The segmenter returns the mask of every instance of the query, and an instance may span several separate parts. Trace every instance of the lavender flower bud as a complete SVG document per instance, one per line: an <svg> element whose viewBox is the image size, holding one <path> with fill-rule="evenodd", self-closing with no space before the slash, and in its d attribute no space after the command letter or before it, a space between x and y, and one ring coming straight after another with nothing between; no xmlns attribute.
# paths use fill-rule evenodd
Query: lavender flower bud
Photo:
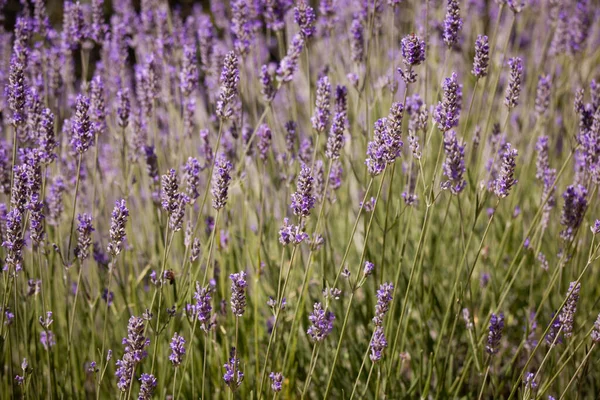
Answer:
<svg viewBox="0 0 600 400"><path fill-rule="evenodd" d="M186 183L186 193L190 198L192 202L198 198L200 194L198 190L200 185L200 173L202 169L199 162L196 158L189 157L187 162L183 168L184 172L183 178Z"/></svg>
<svg viewBox="0 0 600 400"><path fill-rule="evenodd" d="M508 63L511 70L510 75L509 82L506 93L505 104L509 110L515 107L518 103L519 98L521 91L521 84L523 72L522 58L518 57L514 57L509 59Z"/></svg>
<svg viewBox="0 0 600 400"><path fill-rule="evenodd" d="M364 56L364 28L362 22L362 18L358 15L355 14L353 18L350 30L351 36L351 58L355 63L359 63L363 62Z"/></svg>
<svg viewBox="0 0 600 400"><path fill-rule="evenodd" d="M273 372L271 372L269 376L271 380L271 389L276 393L280 392L282 389L282 383L284 378L282 374L278 372L277 373Z"/></svg>
<svg viewBox="0 0 600 400"><path fill-rule="evenodd" d="M6 250L5 264L2 271L9 271L12 267L12 273L20 272L23 259L22 250L25 244L24 240L22 238L22 214L17 208L13 208L6 216L6 235L2 244L2 245Z"/></svg>
<svg viewBox="0 0 600 400"><path fill-rule="evenodd" d="M12 112L12 118L11 122L15 128L22 126L25 122L25 107L26 99L25 76L24 74L25 66L14 54L11 59L9 76L6 96L8 100L9 107Z"/></svg>
<svg viewBox="0 0 600 400"><path fill-rule="evenodd" d="M328 125L330 117L330 107L331 87L328 76L324 75L317 81L316 98L316 102L314 114L311 120L313 128L319 134L324 133Z"/></svg>
<svg viewBox="0 0 600 400"><path fill-rule="evenodd" d="M592 341L596 344L600 343L600 314L599 314L595 322L590 336L591 336Z"/></svg>
<svg viewBox="0 0 600 400"><path fill-rule="evenodd" d="M120 128L123 129L127 127L129 123L130 110L130 106L129 89L124 87L117 92L117 123Z"/></svg>
<svg viewBox="0 0 600 400"><path fill-rule="evenodd" d="M261 82L261 93L265 102L270 103L274 98L276 94L277 90L274 84L274 71L266 65L263 65L261 68L260 78Z"/></svg>
<svg viewBox="0 0 600 400"><path fill-rule="evenodd" d="M562 326L562 331L565 337L568 338L572 336L573 332L574 317L577 308L577 304L579 300L579 296L581 284L576 282L571 282L569 286L568 294L568 298L558 318Z"/></svg>
<svg viewBox="0 0 600 400"><path fill-rule="evenodd" d="M258 139L257 147L259 151L259 157L263 162L267 160L268 156L268 153L271 148L272 138L272 134L271 130L267 124L262 124L258 129L256 134Z"/></svg>
<svg viewBox="0 0 600 400"><path fill-rule="evenodd" d="M245 311L246 303L246 298L245 289L247 288L246 275L245 271L243 271L234 274L230 274L230 278L232 282L231 291L232 291L231 300L231 305L232 313L237 317L242 317Z"/></svg>
<svg viewBox="0 0 600 400"><path fill-rule="evenodd" d="M511 188L518 182L514 177L515 169L516 167L515 160L518 155L518 151L516 149L512 149L510 143L507 143L503 154L501 168L499 172L499 175L495 182L495 194L500 198L504 198L508 196Z"/></svg>
<svg viewBox="0 0 600 400"><path fill-rule="evenodd" d="M298 61L304 45L304 40L301 34L296 34L293 38L290 46L288 50L287 54L281 61L278 69L277 70L277 80L282 83L290 82L292 79L294 74L298 67Z"/></svg>
<svg viewBox="0 0 600 400"><path fill-rule="evenodd" d="M315 198L313 195L313 185L314 179L312 176L311 170L307 165L302 165L301 168L297 183L297 191L292 194L291 199L291 207L295 215L301 218L305 218L309 216L312 208L314 208L315 202Z"/></svg>
<svg viewBox="0 0 600 400"><path fill-rule="evenodd" d="M455 195L459 194L466 186L466 182L463 176L466 170L464 159L464 153L465 145L463 142L459 142L454 131L451 130L444 133L444 150L446 154L446 159L442 167L444 175L449 179L442 183L442 189L449 189Z"/></svg>
<svg viewBox="0 0 600 400"><path fill-rule="evenodd" d="M373 319L374 324L378 327L383 326L383 321L385 316L389 310L390 305L393 298L393 294L394 288L393 284L388 282L389 283L383 283L379 288L377 292L377 302L375 310L375 316Z"/></svg>
<svg viewBox="0 0 600 400"><path fill-rule="evenodd" d="M462 85L458 85L456 72L449 78L445 78L443 85L443 96L442 101L439 102L434 111L433 119L437 123L438 129L444 132L459 125L458 124L461 109L462 97Z"/></svg>
<svg viewBox="0 0 600 400"><path fill-rule="evenodd" d="M346 113L335 113L332 124L330 130L327 142L326 154L327 158L335 160L339 158L341 149L344 143L344 135L346 120Z"/></svg>
<svg viewBox="0 0 600 400"><path fill-rule="evenodd" d="M587 206L587 198L588 190L582 185L572 185L567 187L567 188L563 195L564 203L561 216L561 223L565 228L560 233L561 238L566 241L570 241L574 239L575 232L577 231L583 220Z"/></svg>
<svg viewBox="0 0 600 400"><path fill-rule="evenodd" d="M546 114L550 104L550 99L552 87L552 80L550 75L540 75L538 81L536 93L535 106L535 112L537 117L540 118Z"/></svg>
<svg viewBox="0 0 600 400"><path fill-rule="evenodd" d="M92 216L85 213L83 214L78 214L78 222L77 231L78 235L77 244L74 250L75 256L82 261L89 257L89 248L92 242L91 235L94 230L92 223Z"/></svg>
<svg viewBox="0 0 600 400"><path fill-rule="evenodd" d="M388 345L385 335L384 330L381 326L377 326L374 333L370 343L370 347L371 351L370 358L373 363L380 361L383 355L383 352Z"/></svg>
<svg viewBox="0 0 600 400"><path fill-rule="evenodd" d="M472 74L477 78L481 78L487 76L488 72L489 56L489 48L488 37L485 35L478 35L477 39L475 43L475 55L473 65Z"/></svg>
<svg viewBox="0 0 600 400"><path fill-rule="evenodd" d="M135 367L148 355L145 349L151 342L144 336L145 326L145 319L133 315L129 320L127 329L128 333L127 337L122 340L125 347L125 351L122 359L116 361L117 369L115 374L118 379L117 385L120 391L125 392L129 390L134 374Z"/></svg>
<svg viewBox="0 0 600 400"><path fill-rule="evenodd" d="M177 174L174 169L170 169L167 174L163 175L161 179L161 205L164 210L169 214L173 213L177 206L177 202L179 195L178 191L179 189Z"/></svg>
<svg viewBox="0 0 600 400"><path fill-rule="evenodd" d="M462 28L463 21L460 17L460 11L459 4L458 0L448 0L447 3L446 15L444 20L443 37L444 43L449 47L451 47L458 42L458 38L459 32Z"/></svg>
<svg viewBox="0 0 600 400"><path fill-rule="evenodd" d="M239 80L238 60L236 56L233 52L229 52L225 57L220 80L221 84L218 103L217 101L216 112L218 117L224 120L230 119L233 113L232 107L234 102L237 97Z"/></svg>
<svg viewBox="0 0 600 400"><path fill-rule="evenodd" d="M126 201L124 199L116 201L115 206L112 213L110 231L109 230L110 240L106 251L114 258L122 251L122 244L126 235L125 227L129 216L129 211L126 206Z"/></svg>
<svg viewBox="0 0 600 400"><path fill-rule="evenodd" d="M170 343L171 353L168 359L172 362L173 366L177 367L181 365L183 357L186 353L185 344L186 342L183 336L180 336L176 331Z"/></svg>
<svg viewBox="0 0 600 400"><path fill-rule="evenodd" d="M236 356L236 351L235 347L232 347L229 360L224 366L225 370L225 373L223 377L225 384L230 387L232 391L238 388L241 384L244 378L244 374L241 370L240 365L240 360Z"/></svg>
<svg viewBox="0 0 600 400"><path fill-rule="evenodd" d="M154 391L158 383L156 378L151 374L143 373L139 379L141 383L138 398L138 400L150 400L153 396Z"/></svg>
<svg viewBox="0 0 600 400"><path fill-rule="evenodd" d="M94 132L89 116L90 100L85 96L80 94L77 98L76 113L72 125L72 130L71 145L74 152L81 154L85 153L89 148L92 143Z"/></svg>
<svg viewBox="0 0 600 400"><path fill-rule="evenodd" d="M504 326L504 313L497 314L492 314L490 321L488 337L486 348L487 353L492 356L498 353L499 351L500 342L502 337L502 333Z"/></svg>
<svg viewBox="0 0 600 400"><path fill-rule="evenodd" d="M311 322L311 326L308 328L307 333L311 339L316 342L321 342L327 338L333 328L333 324L335 317L331 312L323 310L321 303L315 303L313 308L313 312L309 316L309 321Z"/></svg>
<svg viewBox="0 0 600 400"><path fill-rule="evenodd" d="M213 206L216 210L220 210L226 205L227 201L229 186L231 180L231 176L230 174L233 167L231 163L222 155L217 157L214 168L212 184Z"/></svg>
<svg viewBox="0 0 600 400"><path fill-rule="evenodd" d="M312 37L315 31L315 27L314 26L316 18L314 10L308 3L307 0L299 0L296 7L294 9L294 19L297 25L299 26L301 35L303 35L304 39L306 40Z"/></svg>
<svg viewBox="0 0 600 400"><path fill-rule="evenodd" d="M592 25L592 18L593 12L589 8L589 0L577 0L574 11L570 21L569 22L569 39L568 43L570 52L572 54L577 54L585 50L586 44Z"/></svg>
<svg viewBox="0 0 600 400"><path fill-rule="evenodd" d="M198 83L198 75L196 55L196 50L195 46L185 45L183 49L182 65L180 73L180 87L183 98L189 98L192 93L195 89Z"/></svg>
<svg viewBox="0 0 600 400"><path fill-rule="evenodd" d="M248 54L250 48L252 36L252 32L250 23L248 19L249 13L247 0L236 0L231 2L231 14L232 12L231 30L234 40L234 46L237 52L243 57Z"/></svg>

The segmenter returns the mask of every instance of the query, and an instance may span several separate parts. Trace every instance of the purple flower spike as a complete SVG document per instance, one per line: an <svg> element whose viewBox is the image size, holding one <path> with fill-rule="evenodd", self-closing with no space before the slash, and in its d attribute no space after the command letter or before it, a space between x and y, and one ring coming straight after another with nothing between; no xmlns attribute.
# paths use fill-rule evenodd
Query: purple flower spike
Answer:
<svg viewBox="0 0 600 400"><path fill-rule="evenodd" d="M452 73L451 77L445 79L442 86L443 90L443 97L442 99L435 108L433 118L439 129L443 132L447 131L458 125L460 113L462 105L462 85L458 84L456 73Z"/></svg>
<svg viewBox="0 0 600 400"><path fill-rule="evenodd" d="M297 186L297 191L293 193L291 197L292 199L291 207L295 215L304 218L308 217L312 208L314 208L315 202L315 198L313 194L313 185L314 179L312 176L311 170L307 165L302 165L300 173L298 177Z"/></svg>
<svg viewBox="0 0 600 400"><path fill-rule="evenodd" d="M280 373L271 372L269 376L271 380L271 386L272 390L276 393L280 392L282 389L283 375Z"/></svg>
<svg viewBox="0 0 600 400"><path fill-rule="evenodd" d="M312 125L316 132L320 134L324 133L329 123L330 115L331 84L327 75L323 75L317 82L315 111L311 119Z"/></svg>
<svg viewBox="0 0 600 400"><path fill-rule="evenodd" d="M371 351L370 358L373 363L380 361L383 355L383 352L388 345L387 341L385 337L384 330L381 326L377 326L370 344Z"/></svg>
<svg viewBox="0 0 600 400"><path fill-rule="evenodd" d="M514 177L516 165L515 160L518 155L518 151L516 149L512 149L510 143L507 143L505 149L502 160L501 168L498 177L495 182L495 194L500 198L504 198L508 196L511 188L518 182Z"/></svg>
<svg viewBox="0 0 600 400"><path fill-rule="evenodd" d="M523 75L523 68L522 59L519 57L516 57L509 59L508 63L510 68L510 74L509 83L506 92L505 104L509 110L517 106L521 91L521 83Z"/></svg>
<svg viewBox="0 0 600 400"><path fill-rule="evenodd" d="M230 174L233 168L232 164L222 155L216 159L213 175L212 185L213 207L217 210L219 210L226 206L228 195L229 185L231 180L231 176Z"/></svg>
<svg viewBox="0 0 600 400"><path fill-rule="evenodd" d="M228 120L233 114L233 104L237 96L238 90L239 79L238 60L236 56L233 52L229 52L225 57L224 63L220 80L221 84L219 96L219 99L216 106L216 114L223 120Z"/></svg>
<svg viewBox="0 0 600 400"><path fill-rule="evenodd" d="M294 19L296 23L299 27L301 33L305 39L311 38L315 32L315 28L314 26L316 18L314 10L308 3L307 0L299 0L296 7L294 9Z"/></svg>
<svg viewBox="0 0 600 400"><path fill-rule="evenodd" d="M472 74L477 78L482 78L488 75L489 54L489 48L488 37L485 35L478 35L477 39L475 43L475 55L473 65Z"/></svg>
<svg viewBox="0 0 600 400"><path fill-rule="evenodd" d="M465 144L457 139L456 134L453 130L444 133L444 150L446 154L446 160L442 167L444 175L449 179L442 183L442 189L448 189L455 195L460 194L466 186L466 182L463 176L466 170L465 166L464 155Z"/></svg>
<svg viewBox="0 0 600 400"><path fill-rule="evenodd" d="M502 333L504 326L504 313L497 314L499 315L493 314L491 315L486 351L492 356L498 353L499 351L500 342L502 337Z"/></svg>
<svg viewBox="0 0 600 400"><path fill-rule="evenodd" d="M231 305L232 313L237 317L242 317L245 311L246 303L246 295L245 291L247 287L246 274L243 270L241 272L229 275L232 282L231 291L232 291L231 298Z"/></svg>
<svg viewBox="0 0 600 400"><path fill-rule="evenodd" d="M313 313L310 314L309 319L312 325L308 328L307 333L313 341L318 342L325 340L333 328L333 324L335 317L331 312L323 310L321 303L314 303Z"/></svg>
<svg viewBox="0 0 600 400"><path fill-rule="evenodd" d="M93 127L90 121L89 111L90 107L90 100L85 96L80 94L77 98L76 111L72 126L72 130L71 145L74 151L80 154L86 153L92 143L94 135Z"/></svg>
<svg viewBox="0 0 600 400"><path fill-rule="evenodd" d="M169 359L172 362L173 366L177 367L181 365L183 357L186 353L185 344L186 342L183 336L181 336L176 332L173 337L170 344L171 352Z"/></svg>
<svg viewBox="0 0 600 400"><path fill-rule="evenodd" d="M107 252L114 258L122 251L122 245L126 235L125 227L129 216L129 212L124 199L116 201L112 214L110 232L110 241L107 248Z"/></svg>
<svg viewBox="0 0 600 400"><path fill-rule="evenodd" d="M458 36L463 24L462 20L460 17L460 9L458 0L447 0L447 6L445 20L444 19L443 37L444 43L450 48L458 42Z"/></svg>

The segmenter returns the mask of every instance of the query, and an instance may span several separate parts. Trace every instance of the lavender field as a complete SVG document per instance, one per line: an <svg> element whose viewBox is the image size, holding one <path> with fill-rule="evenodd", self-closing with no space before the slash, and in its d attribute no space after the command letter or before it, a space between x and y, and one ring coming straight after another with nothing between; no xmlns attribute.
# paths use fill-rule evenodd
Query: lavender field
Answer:
<svg viewBox="0 0 600 400"><path fill-rule="evenodd" d="M600 398L600 208L600 3L596 0L237 0L179 4L163 1L0 1L0 262L2 269L0 288L0 398L5 399L588 399Z"/></svg>

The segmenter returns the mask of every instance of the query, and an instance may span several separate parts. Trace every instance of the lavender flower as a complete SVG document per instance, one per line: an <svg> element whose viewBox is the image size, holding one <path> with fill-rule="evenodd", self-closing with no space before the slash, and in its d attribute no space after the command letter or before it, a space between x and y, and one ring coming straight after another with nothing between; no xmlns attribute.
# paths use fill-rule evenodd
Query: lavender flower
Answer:
<svg viewBox="0 0 600 400"><path fill-rule="evenodd" d="M263 124L258 127L256 134L258 141L257 146L259 153L259 157L263 162L267 160L269 151L271 147L272 139L272 133L270 128L267 124Z"/></svg>
<svg viewBox="0 0 600 400"><path fill-rule="evenodd" d="M114 258L121 252L123 242L126 235L125 227L129 216L129 212L124 199L116 201L112 214L110 232L109 230L110 237L110 241L107 248L107 252Z"/></svg>
<svg viewBox="0 0 600 400"><path fill-rule="evenodd" d="M233 167L231 163L222 155L217 157L214 168L212 184L213 206L216 210L219 210L226 206L228 195L229 185L231 180L231 176L230 174Z"/></svg>
<svg viewBox="0 0 600 400"><path fill-rule="evenodd" d="M183 336L181 336L176 332L173 337L170 344L171 352L169 359L172 362L173 366L177 367L181 365L183 357L186 353L185 344L186 342Z"/></svg>
<svg viewBox="0 0 600 400"><path fill-rule="evenodd" d="M401 51L403 59L403 63L406 65L406 69L398 68L398 71L404 81L407 85L416 82L417 74L413 71L413 67L420 64L425 61L426 53L426 45L423 39L413 34L404 37L401 42Z"/></svg>
<svg viewBox="0 0 600 400"><path fill-rule="evenodd" d="M6 215L6 234L5 239L2 245L6 250L5 264L3 268L4 271L8 271L12 268L13 273L19 272L22 268L22 263L23 259L22 250L25 244L24 240L22 238L22 227L21 223L22 219L22 214L18 209L14 208Z"/></svg>
<svg viewBox="0 0 600 400"><path fill-rule="evenodd" d="M229 119L233 114L232 106L237 96L238 90L239 79L238 60L236 56L233 52L228 52L225 58L220 80L221 86L219 96L219 101L217 102L216 109L217 116L223 120Z"/></svg>
<svg viewBox="0 0 600 400"><path fill-rule="evenodd" d="M303 226L290 224L288 218L284 218L283 224L279 231L279 242L284 246L292 243L295 245L301 244L301 243L309 238L309 235L303 230Z"/></svg>
<svg viewBox="0 0 600 400"><path fill-rule="evenodd" d="M43 330L40 334L40 342L46 351L50 349L54 346L56 345L56 340L55 336L53 332L49 330Z"/></svg>
<svg viewBox="0 0 600 400"><path fill-rule="evenodd" d="M537 117L540 118L546 115L548 109L550 104L550 99L552 87L552 80L550 75L540 75L538 81L536 93L535 106L535 112Z"/></svg>
<svg viewBox="0 0 600 400"><path fill-rule="evenodd" d="M244 374L240 368L240 361L236 354L236 350L233 346L230 352L230 357L228 361L224 366L225 370L225 373L223 377L225 384L230 387L232 391L236 390L241 384L244 378Z"/></svg>
<svg viewBox="0 0 600 400"><path fill-rule="evenodd" d="M340 155L340 151L343 146L344 142L344 135L346 120L346 113L337 112L334 116L327 142L326 157L330 159L337 160Z"/></svg>
<svg viewBox="0 0 600 400"><path fill-rule="evenodd" d="M231 2L231 12L232 16L231 23L231 29L234 39L234 46L237 52L243 57L247 55L250 48L252 36L251 24L248 18L249 16L248 4L247 0L235 0Z"/></svg>
<svg viewBox="0 0 600 400"><path fill-rule="evenodd" d="M274 83L274 79L275 71L267 65L262 65L261 70L260 76L261 86L261 93L265 102L270 103L275 97L277 90Z"/></svg>
<svg viewBox="0 0 600 400"><path fill-rule="evenodd" d="M25 67L22 60L19 59L17 55L13 55L10 62L10 66L9 77L6 96L8 100L9 107L12 112L12 117L11 122L15 128L22 126L25 122L25 113L26 94L25 77L24 73Z"/></svg>
<svg viewBox="0 0 600 400"><path fill-rule="evenodd" d="M466 170L464 159L464 151L465 145L463 142L459 142L454 131L452 130L444 133L444 150L446 154L446 160L442 166L444 175L449 179L442 183L442 189L450 189L451 193L457 195L466 187L466 182L463 176Z"/></svg>
<svg viewBox="0 0 600 400"><path fill-rule="evenodd" d="M130 111L130 107L129 88L122 88L117 93L117 123L120 128L124 129L128 126L129 122Z"/></svg>
<svg viewBox="0 0 600 400"><path fill-rule="evenodd" d="M194 294L194 300L197 302L192 306L193 308L194 314L200 323L201 329L206 332L208 332L212 326L211 321L211 310L212 312L210 289L207 287L201 287L199 282L196 282L196 290Z"/></svg>
<svg viewBox="0 0 600 400"><path fill-rule="evenodd" d="M569 24L569 32L568 34L569 38L568 45L571 54L577 54L585 50L586 44L592 25L592 18L593 12L589 8L590 4L589 0L578 0L575 5L575 8Z"/></svg>
<svg viewBox="0 0 600 400"><path fill-rule="evenodd" d="M94 230L92 223L92 216L85 213L83 214L78 214L78 222L77 231L78 235L77 244L74 250L75 256L82 261L83 261L89 257L89 248L92 242L91 235Z"/></svg>
<svg viewBox="0 0 600 400"><path fill-rule="evenodd" d="M490 321L487 344L486 349L487 353L492 356L498 353L499 351L500 342L502 337L502 333L504 326L504 317L503 313L497 314L492 314Z"/></svg>
<svg viewBox="0 0 600 400"><path fill-rule="evenodd" d="M43 202L39 198L38 193L33 193L26 208L29 210L30 237L32 244L36 247L41 245L45 237L44 226L43 222L44 222L45 217L43 213Z"/></svg>
<svg viewBox="0 0 600 400"><path fill-rule="evenodd" d="M232 313L237 317L242 317L245 311L246 303L246 298L245 289L247 288L246 273L242 271L234 274L230 274L230 278L232 282L231 291L232 291L231 298L231 305Z"/></svg>
<svg viewBox="0 0 600 400"><path fill-rule="evenodd" d="M475 55L474 59L473 66L471 73L478 79L487 76L488 72L489 56L489 48L488 37L485 35L478 35L477 39L475 43Z"/></svg>
<svg viewBox="0 0 600 400"><path fill-rule="evenodd" d="M458 38L459 32L462 28L463 23L460 17L460 9L458 0L448 0L447 3L446 14L444 22L443 34L443 38L444 42L448 47L452 47L454 45L458 42Z"/></svg>
<svg viewBox="0 0 600 400"><path fill-rule="evenodd" d="M568 297L564 306L558 318L562 326L562 331L565 337L568 338L572 336L573 334L574 317L577 309L577 304L579 300L579 296L581 284L577 282L570 282L569 289L567 295Z"/></svg>
<svg viewBox="0 0 600 400"><path fill-rule="evenodd" d="M387 341L385 337L384 330L381 326L377 326L374 333L370 343L370 347L371 351L370 358L373 363L380 361L383 355L383 352L388 345Z"/></svg>
<svg viewBox="0 0 600 400"><path fill-rule="evenodd" d="M271 372L269 376L271 380L271 386L272 390L276 393L280 392L282 389L283 375L279 372Z"/></svg>
<svg viewBox="0 0 600 400"><path fill-rule="evenodd" d="M504 198L508 196L511 188L518 182L514 177L515 169L515 160L518 155L518 151L516 149L512 149L510 143L507 143L503 154L501 168L499 172L499 175L495 182L495 194L500 198Z"/></svg>
<svg viewBox="0 0 600 400"><path fill-rule="evenodd" d="M127 337L122 340L125 346L123 358L116 361L117 369L115 375L118 379L118 388L123 392L129 390L133 377L135 367L147 356L146 347L150 344L150 340L144 336L145 322L143 318L133 316L130 317L127 329L128 333Z"/></svg>
<svg viewBox="0 0 600 400"><path fill-rule="evenodd" d="M449 130L454 127L458 126L462 100L462 85L458 85L456 72L449 78L445 78L444 82L442 86L443 90L443 97L442 99L435 108L433 118L440 130L444 132Z"/></svg>
<svg viewBox="0 0 600 400"><path fill-rule="evenodd" d="M510 74L509 83L506 91L505 104L509 110L517 106L521 91L521 84L523 73L523 68L522 59L519 57L514 57L509 59L508 63L510 68Z"/></svg>
<svg viewBox="0 0 600 400"><path fill-rule="evenodd" d="M54 130L54 115L49 108L45 108L42 112L40 123L40 130L38 138L38 143L40 152L41 162L45 164L50 164L56 157L54 151L58 144L55 137Z"/></svg>
<svg viewBox="0 0 600 400"><path fill-rule="evenodd" d="M152 398L153 394L158 382L156 378L151 374L143 373L139 379L141 383L138 398L138 400L149 400Z"/></svg>
<svg viewBox="0 0 600 400"><path fill-rule="evenodd" d="M372 319L376 327L383 326L383 321L385 316L389 309L391 301L393 300L393 292L394 288L393 284L388 282L389 283L383 283L379 288L377 292L377 302L375 312L375 317Z"/></svg>
<svg viewBox="0 0 600 400"><path fill-rule="evenodd" d="M296 7L294 9L294 19L296 23L300 28L300 32L303 36L305 40L311 38L315 32L315 28L314 26L316 18L314 10L308 3L307 0L299 0Z"/></svg>
<svg viewBox="0 0 600 400"><path fill-rule="evenodd" d="M188 160L183 168L184 174L183 178L186 183L186 193L190 198L192 202L196 200L199 196L200 176L199 176L202 169L198 159L189 156Z"/></svg>
<svg viewBox="0 0 600 400"><path fill-rule="evenodd" d="M361 63L364 58L364 29L361 16L355 14L353 18L350 30L351 36L351 59L356 63Z"/></svg>
<svg viewBox="0 0 600 400"><path fill-rule="evenodd" d="M565 228L561 231L560 235L563 240L568 241L573 240L575 234L582 222L584 217L585 211L587 207L587 189L582 185L572 185L567 187L567 188L563 195L564 202L565 201L561 216L561 223Z"/></svg>
<svg viewBox="0 0 600 400"><path fill-rule="evenodd" d="M592 341L596 344L600 343L600 314L599 314L593 326L593 328L590 336L591 336Z"/></svg>
<svg viewBox="0 0 600 400"><path fill-rule="evenodd" d="M81 154L85 153L89 148L92 143L94 132L89 116L90 100L85 96L80 94L77 98L76 113L72 125L72 130L71 145L74 152Z"/></svg>
<svg viewBox="0 0 600 400"><path fill-rule="evenodd" d="M302 165L301 168L297 183L297 191L292 194L291 198L292 200L291 207L295 215L304 218L308 217L312 208L314 208L315 202L315 198L313 194L313 185L314 179L312 176L311 170L307 165Z"/></svg>
<svg viewBox="0 0 600 400"><path fill-rule="evenodd" d="M324 133L328 125L330 117L330 107L331 87L328 76L324 75L317 82L315 111L311 119L313 129L319 134Z"/></svg>
<svg viewBox="0 0 600 400"><path fill-rule="evenodd" d="M276 73L278 81L282 83L290 82L292 79L294 74L298 67L298 61L304 45L304 40L302 35L298 34L293 37L292 42L288 50L287 54L281 61Z"/></svg>
<svg viewBox="0 0 600 400"><path fill-rule="evenodd" d="M316 342L320 342L326 339L330 333L333 328L333 324L335 317L331 312L323 310L321 303L315 303L313 308L313 312L309 316L309 321L311 322L311 326L308 328L307 333L311 339Z"/></svg>

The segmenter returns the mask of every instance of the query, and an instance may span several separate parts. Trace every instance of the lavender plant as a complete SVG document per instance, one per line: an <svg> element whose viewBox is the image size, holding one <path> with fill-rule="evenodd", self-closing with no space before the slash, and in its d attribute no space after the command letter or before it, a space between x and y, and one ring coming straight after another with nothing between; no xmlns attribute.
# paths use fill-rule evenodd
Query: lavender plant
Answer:
<svg viewBox="0 0 600 400"><path fill-rule="evenodd" d="M0 322L0 398L89 398L314 399L487 398L499 399L592 398L600 391L597 371L600 324L598 297L600 146L600 20L595 1L403 1L289 0L181 2L100 0L52 2L36 1L0 2L0 181Z"/></svg>

